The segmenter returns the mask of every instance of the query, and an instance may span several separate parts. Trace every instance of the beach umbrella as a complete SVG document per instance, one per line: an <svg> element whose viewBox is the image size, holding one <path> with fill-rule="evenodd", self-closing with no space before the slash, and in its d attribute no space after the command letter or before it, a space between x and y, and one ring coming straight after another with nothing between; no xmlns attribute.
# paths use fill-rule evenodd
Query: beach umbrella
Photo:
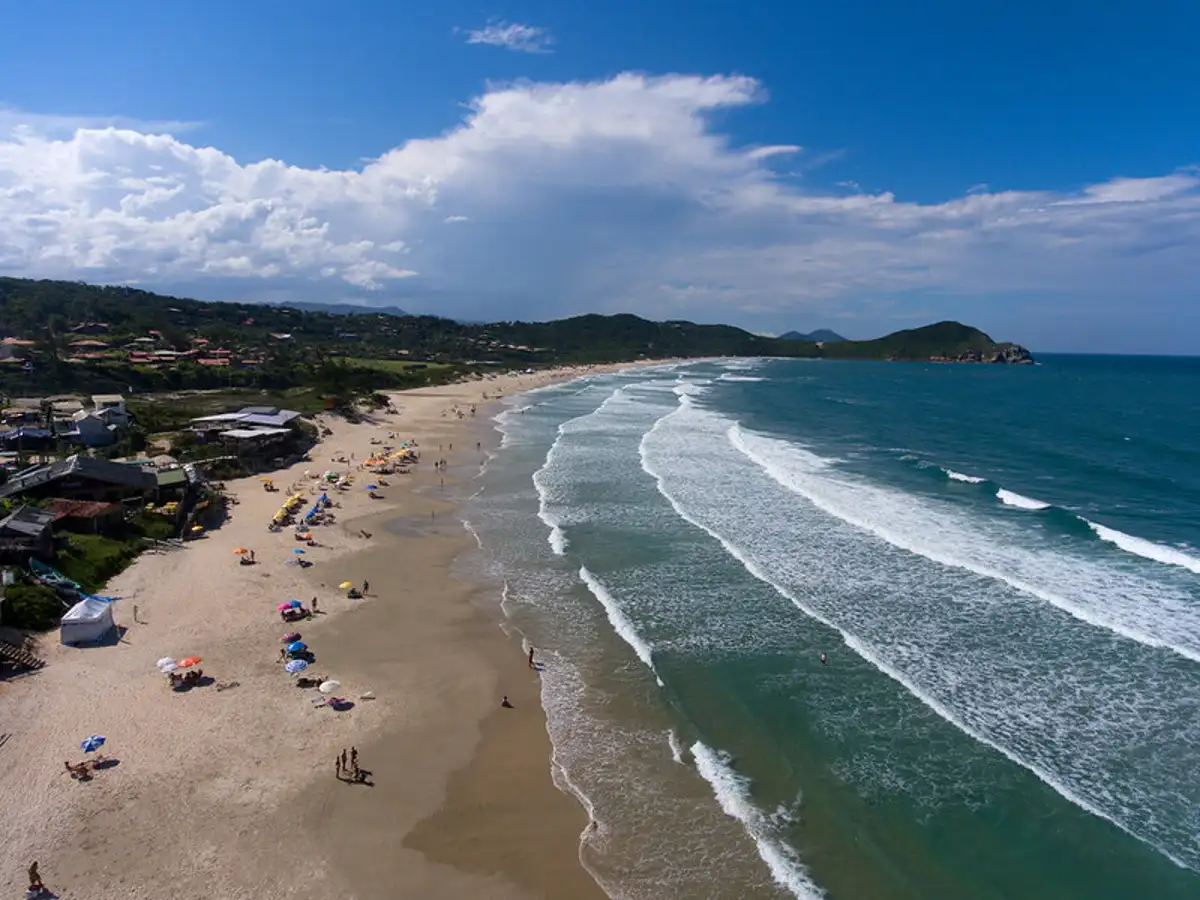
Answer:
<svg viewBox="0 0 1200 900"><path fill-rule="evenodd" d="M80 746L83 751L89 753L96 751L106 742L106 737L98 735L91 735L83 740Z"/></svg>
<svg viewBox="0 0 1200 900"><path fill-rule="evenodd" d="M344 590L348 590L353 588L353 583L348 581L340 583L339 588Z"/></svg>
<svg viewBox="0 0 1200 900"><path fill-rule="evenodd" d="M307 649L307 645L300 641L293 641L286 646L286 650L291 653L297 653L305 651Z"/></svg>
<svg viewBox="0 0 1200 900"><path fill-rule="evenodd" d="M169 665L175 665L176 661L174 658L164 657L157 662L156 665L159 669Z"/></svg>
<svg viewBox="0 0 1200 900"><path fill-rule="evenodd" d="M335 680L330 680L322 683L318 688L321 693L330 694L340 689L341 687L340 683Z"/></svg>
<svg viewBox="0 0 1200 900"><path fill-rule="evenodd" d="M303 549L299 548L294 548L292 552L298 555L302 555L306 552Z"/></svg>
<svg viewBox="0 0 1200 900"><path fill-rule="evenodd" d="M290 603L282 603L277 606L277 611L283 612L289 609L293 608Z"/></svg>
<svg viewBox="0 0 1200 900"><path fill-rule="evenodd" d="M178 664L181 667L188 667L196 665L202 661L200 657L192 656L194 657L188 657L179 661Z"/></svg>
<svg viewBox="0 0 1200 900"><path fill-rule="evenodd" d="M288 632L281 637L281 641L284 643L289 643L300 640L301 634L297 632Z"/></svg>
<svg viewBox="0 0 1200 900"><path fill-rule="evenodd" d="M367 491L368 490L377 490L379 486L372 484L370 484L366 486Z"/></svg>
<svg viewBox="0 0 1200 900"><path fill-rule="evenodd" d="M234 549L233 552L236 555L244 555L250 551L246 548L239 547Z"/></svg>
<svg viewBox="0 0 1200 900"><path fill-rule="evenodd" d="M296 674L308 667L308 663L303 660L292 660L285 664L285 671L291 674Z"/></svg>
<svg viewBox="0 0 1200 900"><path fill-rule="evenodd" d="M292 599L287 602L287 606L290 608L301 608L303 604L300 600L296 599Z"/></svg>

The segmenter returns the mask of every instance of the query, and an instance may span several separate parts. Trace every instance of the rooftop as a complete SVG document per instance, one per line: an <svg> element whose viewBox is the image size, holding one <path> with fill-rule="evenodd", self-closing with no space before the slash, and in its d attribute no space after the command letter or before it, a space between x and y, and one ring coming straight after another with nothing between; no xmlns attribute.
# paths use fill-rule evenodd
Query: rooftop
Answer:
<svg viewBox="0 0 1200 900"><path fill-rule="evenodd" d="M144 490L151 490L157 487L157 480L154 475L136 467L80 455L73 455L61 461L29 469L12 477L0 487L0 498L18 495L25 491L56 481L68 478L82 478Z"/></svg>
<svg viewBox="0 0 1200 900"><path fill-rule="evenodd" d="M23 506L7 517L0 521L0 531L14 532L31 537L39 537L51 523L54 517L53 513L30 506Z"/></svg>
<svg viewBox="0 0 1200 900"><path fill-rule="evenodd" d="M270 427L263 428L244 428L228 430L220 433L220 437L242 440L270 437L291 434L290 430L286 428Z"/></svg>

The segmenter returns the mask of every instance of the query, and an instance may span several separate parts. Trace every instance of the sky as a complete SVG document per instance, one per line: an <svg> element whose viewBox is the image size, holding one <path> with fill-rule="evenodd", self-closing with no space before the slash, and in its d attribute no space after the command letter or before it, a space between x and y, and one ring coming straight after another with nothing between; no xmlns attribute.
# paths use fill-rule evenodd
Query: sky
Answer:
<svg viewBox="0 0 1200 900"><path fill-rule="evenodd" d="M0 274L129 284L198 299L297 300L386 305L469 320L544 319L597 311L734 324L762 333L829 328L856 339L952 318L1041 351L1200 354L1200 4L1175 0L1145 3L838 0L832 2L533 2L210 1L203 4L0 1Z"/></svg>

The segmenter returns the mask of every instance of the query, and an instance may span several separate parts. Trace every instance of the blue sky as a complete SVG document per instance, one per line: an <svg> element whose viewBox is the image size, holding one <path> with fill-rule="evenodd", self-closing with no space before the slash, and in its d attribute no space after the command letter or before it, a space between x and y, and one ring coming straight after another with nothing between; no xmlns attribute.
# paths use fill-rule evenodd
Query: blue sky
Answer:
<svg viewBox="0 0 1200 900"><path fill-rule="evenodd" d="M550 317L592 311L729 322L762 331L827 327L860 338L951 317L1043 350L1197 352L1200 329L1200 7L1194 3L712 3L419 3L213 2L200 5L74 2L0 5L7 50L0 58L0 273L126 282L208 298L348 300L472 318Z"/></svg>

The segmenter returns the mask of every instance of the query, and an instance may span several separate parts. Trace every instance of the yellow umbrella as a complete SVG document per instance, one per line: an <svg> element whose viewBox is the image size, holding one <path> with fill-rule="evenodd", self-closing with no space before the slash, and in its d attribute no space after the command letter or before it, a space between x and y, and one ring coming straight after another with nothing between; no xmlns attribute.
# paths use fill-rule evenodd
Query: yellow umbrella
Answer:
<svg viewBox="0 0 1200 900"><path fill-rule="evenodd" d="M340 584L339 587L341 589L348 590L352 588L354 583L347 581Z"/></svg>

